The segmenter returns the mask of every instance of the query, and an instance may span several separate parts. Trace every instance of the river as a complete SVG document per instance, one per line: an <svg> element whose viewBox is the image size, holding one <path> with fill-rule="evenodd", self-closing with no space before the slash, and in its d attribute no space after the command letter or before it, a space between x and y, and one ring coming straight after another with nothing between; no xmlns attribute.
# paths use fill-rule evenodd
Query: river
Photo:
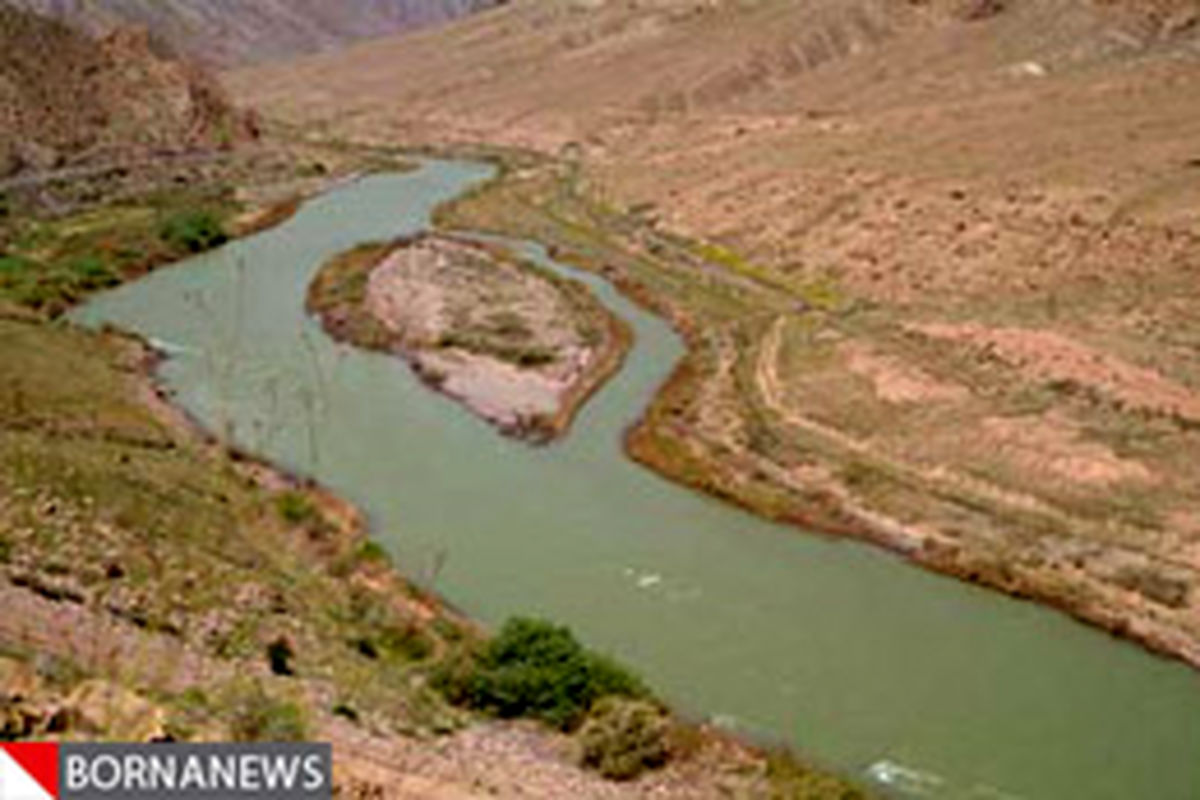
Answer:
<svg viewBox="0 0 1200 800"><path fill-rule="evenodd" d="M1200 797L1200 675L1042 608L922 571L877 548L775 525L669 483L623 458L619 439L684 352L681 342L663 321L635 307L597 277L573 272L634 328L638 341L624 369L585 409L566 441L542 450L506 439L447 399L424 388L398 360L333 343L303 311L306 286L325 259L358 243L413 233L427 227L432 209L490 176L490 166L430 160L414 173L370 177L308 202L289 223L101 295L75 313L74 320L93 326L110 321L159 342L173 354L161 373L180 403L208 425L232 430L238 443L336 490L368 513L375 536L408 575L433 587L472 616L492 625L513 614L541 615L569 624L587 641L631 664L677 707L763 739L789 743L808 756L902 796L984 800L1195 800ZM536 245L524 244L526 253L563 272Z"/></svg>

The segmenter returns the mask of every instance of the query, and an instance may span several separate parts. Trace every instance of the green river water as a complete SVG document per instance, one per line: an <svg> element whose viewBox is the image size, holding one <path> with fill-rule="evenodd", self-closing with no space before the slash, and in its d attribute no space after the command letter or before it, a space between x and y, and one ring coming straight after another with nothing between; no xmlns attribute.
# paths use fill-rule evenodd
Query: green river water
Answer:
<svg viewBox="0 0 1200 800"><path fill-rule="evenodd" d="M588 405L567 441L542 450L504 439L455 404L423 387L400 361L334 344L303 311L306 286L325 258L364 241L388 239L425 228L432 208L492 174L484 164L433 161L411 174L371 177L316 198L287 224L100 296L74 315L84 324L111 322L142 333L172 354L161 373L181 404L212 428L229 425L242 445L327 485L364 508L377 538L411 577L426 581L463 610L492 625L515 613L541 615L569 624L588 642L629 662L679 708L764 740L790 743L809 756L900 796L972 800L1197 800L1200 796L1200 675L1043 609L924 572L872 547L777 526L670 484L624 459L619 441L684 351L667 324L631 305L600 279L574 272L636 330L637 344L624 370ZM554 267L538 247L525 243L524 252Z"/></svg>

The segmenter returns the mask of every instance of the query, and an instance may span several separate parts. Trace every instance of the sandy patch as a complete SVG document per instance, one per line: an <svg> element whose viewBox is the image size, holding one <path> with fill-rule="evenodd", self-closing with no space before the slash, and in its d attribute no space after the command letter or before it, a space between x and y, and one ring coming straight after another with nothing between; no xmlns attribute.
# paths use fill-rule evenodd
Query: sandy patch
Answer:
<svg viewBox="0 0 1200 800"><path fill-rule="evenodd" d="M1021 470L1053 475L1076 483L1101 486L1131 481L1150 482L1155 477L1143 463L1119 457L1104 445L1083 439L1077 425L1062 415L1052 415L1040 417L1004 418L996 417L983 420L982 435L1005 459Z"/></svg>
<svg viewBox="0 0 1200 800"><path fill-rule="evenodd" d="M552 416L558 411L562 396L570 385L570 380L539 372L519 368L491 358L460 351L419 353L414 358L423 374L433 377L442 392L461 401L477 413L504 428L518 427L526 420ZM585 370L592 359L589 353L579 352L575 360L580 371Z"/></svg>
<svg viewBox="0 0 1200 800"><path fill-rule="evenodd" d="M424 281L410 278L415 248L395 251L371 274L366 299L366 307L369 312L395 332L413 340L428 340L436 338L441 327L440 321L445 315L445 290L432 280ZM445 267L444 257L435 254L436 261L432 266L433 271L442 271Z"/></svg>
<svg viewBox="0 0 1200 800"><path fill-rule="evenodd" d="M839 348L851 372L872 381L877 397L886 402L898 404L917 403L962 402L971 396L966 387L938 380L924 371L893 356L882 354L861 343L848 343Z"/></svg>

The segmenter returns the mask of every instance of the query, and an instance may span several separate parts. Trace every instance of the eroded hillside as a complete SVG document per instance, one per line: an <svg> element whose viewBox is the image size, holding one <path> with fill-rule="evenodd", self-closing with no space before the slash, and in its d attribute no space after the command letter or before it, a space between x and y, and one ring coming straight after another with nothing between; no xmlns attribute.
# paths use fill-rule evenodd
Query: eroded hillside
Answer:
<svg viewBox="0 0 1200 800"><path fill-rule="evenodd" d="M199 69L154 55L145 33L119 28L101 39L93 39L62 24L0 3L0 177L24 169L47 169L92 159L142 155L230 145L245 133L244 122L232 108L218 83Z"/></svg>
<svg viewBox="0 0 1200 800"><path fill-rule="evenodd" d="M9 0L15 5L61 19L90 33L102 35L118 26L137 25L150 30L158 42L201 62L221 64L261 61L336 47L354 39L377 36L441 22L497 4L496 0L362 0L332 3L323 0L158 0Z"/></svg>
<svg viewBox="0 0 1200 800"><path fill-rule="evenodd" d="M541 152L490 190L442 214L444 224L493 228L540 238L586 266L604 270L675 321L688 338L692 353L630 440L634 454L664 472L776 516L879 540L937 569L1063 606L1083 617L1200 663L1200 495L1190 477L1200 442L1200 330L1191 311L1198 297L1200 179L1200 2L934 0L763 0L759 2L521 3L440 30L232 76L237 94L315 135L395 143L489 143Z"/></svg>

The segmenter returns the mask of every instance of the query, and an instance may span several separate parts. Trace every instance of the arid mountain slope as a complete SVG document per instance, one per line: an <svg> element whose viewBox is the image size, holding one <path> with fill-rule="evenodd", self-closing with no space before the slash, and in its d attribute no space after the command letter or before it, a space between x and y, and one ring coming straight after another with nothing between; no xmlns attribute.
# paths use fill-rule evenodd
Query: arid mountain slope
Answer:
<svg viewBox="0 0 1200 800"><path fill-rule="evenodd" d="M440 22L496 4L496 0L302 0L11 0L16 5L64 20L95 34L104 34L116 26L132 24L147 27L158 41L201 62L223 64L266 60L335 47L350 40L381 35Z"/></svg>
<svg viewBox="0 0 1200 800"><path fill-rule="evenodd" d="M122 28L96 40L62 24L0 3L0 176L25 168L50 168L68 161L229 144L240 135L241 123L217 83L198 69L154 55L144 33Z"/></svg>
<svg viewBox="0 0 1200 800"><path fill-rule="evenodd" d="M588 161L629 206L652 202L693 233L730 235L760 258L789 260L796 202L822 203L811 184L817 171L841 187L845 170L937 179L1025 176L1088 183L1118 181L1118 203L1158 203L1160 192L1188 191L1179 167L1192 156L1198 101L1186 88L1196 75L1200 3L1190 0L1139 3L1119 0L762 0L753 3L668 1L655 3L519 3L441 30L363 44L341 53L244 73L232 82L252 103L307 124L337 119L337 130L386 139L488 141L556 152L570 141L582 144ZM753 190L765 173L772 180L771 192Z"/></svg>
<svg viewBox="0 0 1200 800"><path fill-rule="evenodd" d="M722 114L889 108L932 97L943 101L1011 85L1027 62L1036 60L1044 69L1080 70L1090 65L1141 60L1147 48L1172 36L1195 36L1196 0L1166 0L1162 3L1026 0L758 0L754 2L663 0L656 2L526 2L440 30L366 43L348 51L248 73L247 91L285 112L289 106L319 112L323 93L338 89L337 103L325 110L370 109L374 102L404 102L403 112L370 115L372 120L405 121L433 133L550 145L572 138L582 140L629 124Z"/></svg>
<svg viewBox="0 0 1200 800"><path fill-rule="evenodd" d="M1200 2L1193 0L764 0L552 3L525 1L441 29L230 76L234 94L317 135L387 142L487 142L539 150L560 163L512 171L503 183L443 214L443 221L537 237L580 262L604 270L671 317L688 336L691 355L630 440L636 456L667 474L778 516L873 538L939 570L1043 600L1200 664L1200 490L1191 478L1200 448L1200 322Z"/></svg>

